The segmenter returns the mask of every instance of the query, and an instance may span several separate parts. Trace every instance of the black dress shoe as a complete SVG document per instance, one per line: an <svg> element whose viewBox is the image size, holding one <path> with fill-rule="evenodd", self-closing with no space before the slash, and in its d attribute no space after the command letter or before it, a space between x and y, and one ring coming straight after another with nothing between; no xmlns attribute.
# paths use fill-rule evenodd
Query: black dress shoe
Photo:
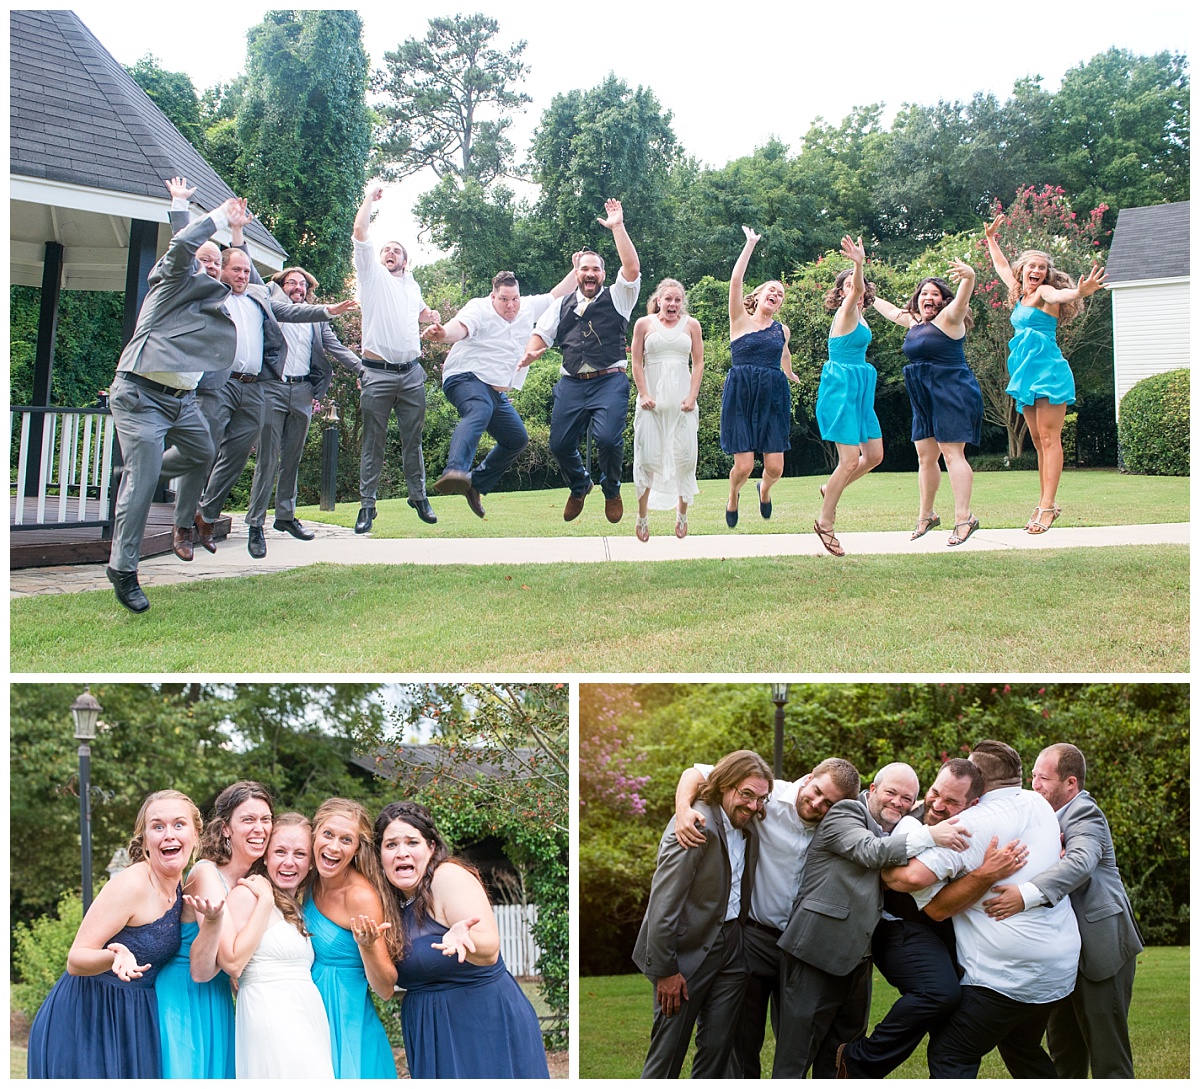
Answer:
<svg viewBox="0 0 1200 1089"><path fill-rule="evenodd" d="M118 601L125 607L135 613L143 613L149 609L150 604L139 584L136 571L132 572L125 572L117 571L110 567L106 567L106 575L113 585Z"/></svg>
<svg viewBox="0 0 1200 1089"><path fill-rule="evenodd" d="M481 519L485 517L485 512L482 502L481 493L472 486L464 493L469 507L474 514Z"/></svg>
<svg viewBox="0 0 1200 1089"><path fill-rule="evenodd" d="M252 558L260 559L265 557L266 553L266 546L264 532L262 526L249 526L248 547L248 551Z"/></svg>
<svg viewBox="0 0 1200 1089"><path fill-rule="evenodd" d="M369 532L376 516L376 510L374 506L363 506L360 509L354 528L354 532L358 534L363 534Z"/></svg>
<svg viewBox="0 0 1200 1089"><path fill-rule="evenodd" d="M428 524L436 524L438 520L431 505L426 497L417 500L411 499L408 500L408 505L416 511L419 518L424 522Z"/></svg>
<svg viewBox="0 0 1200 1089"><path fill-rule="evenodd" d="M296 519L283 520L277 519L274 523L274 530L287 533L300 540L307 541L315 539L315 533L307 529Z"/></svg>

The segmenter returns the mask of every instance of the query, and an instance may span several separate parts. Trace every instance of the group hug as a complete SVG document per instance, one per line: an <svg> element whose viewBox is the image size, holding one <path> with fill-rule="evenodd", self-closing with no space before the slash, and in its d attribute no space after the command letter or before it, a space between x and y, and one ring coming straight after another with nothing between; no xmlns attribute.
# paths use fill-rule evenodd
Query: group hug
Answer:
<svg viewBox="0 0 1200 1089"><path fill-rule="evenodd" d="M777 780L762 757L744 749L684 770L677 787L675 814L661 838L650 895L632 958L654 987L653 1023L642 1078L678 1078L695 1029L692 1077L758 1078L768 1018L775 1038L773 1078L882 1078L902 1065L928 1035L927 1068L933 1078L976 1078L982 1058L995 1048L1013 1078L1134 1078L1127 1022L1141 938L1121 879L1107 819L1086 787L1086 757L1072 743L1051 744L1037 755L1026 791L1020 754L1001 740L983 740L964 758L945 760L923 798L914 768L896 761L881 768L864 791L858 770L847 759L825 758L796 783ZM873 964L900 996L868 1035Z"/></svg>
<svg viewBox="0 0 1200 1089"><path fill-rule="evenodd" d="M554 345L562 351L548 444L570 489L562 517L576 520L598 482L608 523L623 520L622 475L631 375L636 388L633 471L637 539L649 541L649 509L676 510L675 536L687 536L689 506L697 496L698 399L704 364L703 337L678 280L661 281L628 336L641 289L640 264L619 200L609 199L597 222L611 233L620 264L609 287L603 256L581 249L550 293L523 297L513 271L497 271L490 295L470 300L447 322L425 303L401 242L370 243L369 227L382 187L369 189L353 221L353 249L358 299L316 306L317 279L300 266L284 268L265 286L250 258L244 231L253 218L244 201L234 198L193 220L186 178L168 180L174 237L152 270L133 336L122 353L108 398L122 453L108 576L120 604L139 614L151 605L136 576L146 519L160 482L176 481L172 550L185 563L216 549L215 525L253 450L257 451L247 519L250 556L266 557L265 512L275 496L274 530L308 542L315 534L295 517L299 467L312 414L338 363L357 376L362 437L357 534L373 528L390 417L396 416L408 504L426 524L438 522L427 492L422 440L426 411L422 340L450 345L442 370L443 392L460 415L434 494L463 496L472 514L485 518L484 499L529 443L527 431L508 394L522 385L529 366ZM852 266L839 274L825 304L834 315L815 408L821 437L837 447L838 465L824 485L813 529L828 553L845 555L835 533L837 505L846 487L883 461L882 433L874 407L876 371L865 359L872 334L863 314L868 307L906 328L904 377L912 406L912 437L918 456L918 511L913 540L942 524L934 506L944 458L955 505L949 546L962 545L980 525L971 507L972 472L964 447L980 441L984 399L964 353L976 272L966 262L952 262L947 279L926 277L903 306L878 298L865 276L863 242L846 236L841 250ZM773 516L772 488L782 475L792 424L790 331L779 319L786 288L773 279L745 294L743 280L759 235L745 226L746 242L732 270L729 293L730 368L721 394L720 447L733 458L725 516L728 528L738 525L740 492L762 456L756 499L762 519ZM1010 267L997 241L1000 215L985 228L991 258L1014 307L1008 389L1026 418L1038 457L1040 492L1026 532L1044 534L1061 512L1055 500L1063 463L1061 432L1075 384L1055 334L1103 284L1104 270L1095 266L1077 283L1041 251L1024 250ZM339 341L328 320L360 304L363 342L357 355ZM594 477L579 452L586 435L595 445ZM476 452L485 431L494 443L476 465ZM222 251L212 237L227 229L232 243Z"/></svg>
<svg viewBox="0 0 1200 1089"><path fill-rule="evenodd" d="M396 1078L394 1055L369 993L387 1001L403 989L401 1020L408 1071L413 1078L547 1078L548 1068L537 1015L501 959L498 927L478 870L449 852L427 808L407 801L388 804L373 821L362 804L343 798L328 798L310 819L297 812L275 813L271 794L257 782L239 781L221 791L206 823L189 797L173 789L150 793L139 810L129 848L132 864L103 885L85 916L68 954L66 969L33 1019L28 1046L29 1078Z"/></svg>

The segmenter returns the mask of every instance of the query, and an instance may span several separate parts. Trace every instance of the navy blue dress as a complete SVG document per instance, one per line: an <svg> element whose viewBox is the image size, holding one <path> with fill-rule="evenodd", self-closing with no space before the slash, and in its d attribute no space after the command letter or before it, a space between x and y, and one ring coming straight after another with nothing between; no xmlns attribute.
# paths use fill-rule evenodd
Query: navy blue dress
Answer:
<svg viewBox="0 0 1200 1089"><path fill-rule="evenodd" d="M549 1074L541 1032L534 1009L499 957L495 965L478 966L431 948L446 932L446 928L429 918L418 928L411 905L403 911L403 923L411 948L397 965L399 986L406 989L401 1009L402 1031L411 1078L549 1078Z"/></svg>
<svg viewBox="0 0 1200 1089"><path fill-rule="evenodd" d="M162 917L146 925L125 927L105 943L123 943L140 963L152 965L140 979L123 981L110 971L91 976L62 975L34 1017L28 1043L28 1078L161 1078L161 1058L157 1004L154 986L159 969L175 955L181 944L182 889L180 885L174 905Z"/></svg>
<svg viewBox="0 0 1200 1089"><path fill-rule="evenodd" d="M741 336L731 343L731 365L723 387L720 427L720 447L727 454L748 452L777 453L789 450L792 407L788 381L781 368L782 353L786 342L781 322L773 321L770 326Z"/></svg>
<svg viewBox="0 0 1200 1089"><path fill-rule="evenodd" d="M912 441L917 442L932 437L939 442L979 444L984 408L982 394L977 380L967 364L964 348L965 337L953 339L932 323L922 322L909 327L901 349L912 362L902 369L913 412Z"/></svg>

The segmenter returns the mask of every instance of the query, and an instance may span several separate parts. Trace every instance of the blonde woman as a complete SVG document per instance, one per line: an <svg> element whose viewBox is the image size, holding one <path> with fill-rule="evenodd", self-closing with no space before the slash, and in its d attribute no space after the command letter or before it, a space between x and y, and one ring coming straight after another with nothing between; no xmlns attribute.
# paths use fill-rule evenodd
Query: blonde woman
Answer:
<svg viewBox="0 0 1200 1089"><path fill-rule="evenodd" d="M179 949L181 912L186 898L207 927L193 945L208 946L217 934L210 924L222 905L183 895L182 880L200 837L201 821L198 809L187 796L173 789L148 794L138 813L128 850L133 864L107 881L86 913L69 952L65 970L35 1015L28 1040L28 1074L29 1078L161 1078L161 1059L155 985L157 974Z"/></svg>
<svg viewBox="0 0 1200 1089"><path fill-rule="evenodd" d="M696 473L698 450L698 426L696 403L704 368L702 330L697 320L688 316L686 296L681 282L673 279L662 280L649 300L646 315L634 325L631 353L632 372L638 395L635 417L633 478L638 500L636 536L642 543L650 539L648 509L676 509L676 536L681 539L687 535L687 509L698 492Z"/></svg>
<svg viewBox="0 0 1200 1089"><path fill-rule="evenodd" d="M1061 435L1067 406L1075 401L1075 384L1069 364L1057 346L1057 330L1082 312L1084 299L1098 291L1104 284L1105 269L1094 263L1090 272L1077 284L1069 275L1055 267L1052 256L1044 251L1024 250L1011 267L1001 250L997 235L1006 217L1001 213L984 227L989 253L998 276L1008 289L1007 304L1013 309L1011 320L1015 333L1009 343L1007 393L1012 396L1025 419L1037 453L1040 490L1039 502L1026 526L1026 532L1037 535L1047 531L1062 511L1055 502L1063 466Z"/></svg>
<svg viewBox="0 0 1200 1089"><path fill-rule="evenodd" d="M297 897L308 878L311 864L311 825L300 813L285 813L275 820L264 860L255 863L249 876L239 879L228 900L229 925L222 937L221 960L227 972L239 980L236 1020L236 1077L241 1078L333 1078L329 1027L323 1003L311 977L313 950Z"/></svg>
<svg viewBox="0 0 1200 1089"><path fill-rule="evenodd" d="M312 974L327 1012L332 1034L334 1073L339 1078L396 1078L394 1057L382 1025L369 997L368 987L384 1000L392 997L396 980L395 962L401 955L400 935L380 871L370 815L361 804L341 797L325 801L313 817L313 865L315 880L304 906L304 919L312 938L315 955Z"/></svg>
<svg viewBox="0 0 1200 1089"><path fill-rule="evenodd" d="M764 519L772 517L771 487L783 474L784 452L790 449L791 399L787 381L800 382L793 371L788 343L790 330L775 318L784 301L784 286L778 281L768 281L743 298L743 281L753 249L762 236L743 225L746 242L732 272L729 293L731 365L723 388L719 443L725 453L734 455L725 520L730 528L737 526L739 492L753 470L756 451L763 454L763 477L758 485L760 513Z"/></svg>

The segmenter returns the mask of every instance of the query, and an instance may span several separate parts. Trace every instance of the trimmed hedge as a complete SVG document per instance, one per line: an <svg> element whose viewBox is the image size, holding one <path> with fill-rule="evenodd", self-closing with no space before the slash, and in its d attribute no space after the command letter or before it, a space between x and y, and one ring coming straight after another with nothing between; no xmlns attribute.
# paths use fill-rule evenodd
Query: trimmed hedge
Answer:
<svg viewBox="0 0 1200 1089"><path fill-rule="evenodd" d="M1151 475L1190 476L1190 371L1186 367L1145 378L1136 384L1122 399L1118 425L1119 444L1123 466L1127 471Z"/></svg>

